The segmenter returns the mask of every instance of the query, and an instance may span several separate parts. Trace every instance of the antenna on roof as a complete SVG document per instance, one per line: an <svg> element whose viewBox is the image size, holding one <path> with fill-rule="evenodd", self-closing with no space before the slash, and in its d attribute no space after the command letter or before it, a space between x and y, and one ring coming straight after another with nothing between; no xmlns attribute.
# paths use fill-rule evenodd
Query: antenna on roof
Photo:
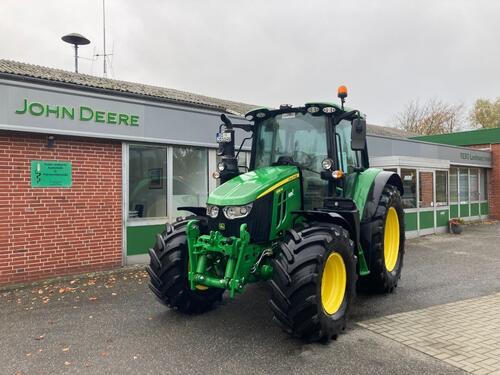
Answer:
<svg viewBox="0 0 500 375"><path fill-rule="evenodd" d="M106 51L106 31L105 10L105 0L102 1L103 9L103 53L101 54L95 54L96 57L103 57L103 75L106 79L107 75L107 57L113 55L111 54L107 54Z"/></svg>
<svg viewBox="0 0 500 375"><path fill-rule="evenodd" d="M78 46L81 45L86 45L90 44L90 40L89 40L80 34L76 33L72 33L70 34L64 35L61 39L66 42L74 45L75 57L75 73L78 73Z"/></svg>

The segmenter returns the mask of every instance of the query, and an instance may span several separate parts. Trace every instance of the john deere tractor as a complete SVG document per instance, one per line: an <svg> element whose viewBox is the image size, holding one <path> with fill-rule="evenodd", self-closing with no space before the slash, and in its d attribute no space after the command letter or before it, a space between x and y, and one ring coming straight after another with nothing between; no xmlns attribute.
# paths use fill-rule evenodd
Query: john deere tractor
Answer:
<svg viewBox="0 0 500 375"><path fill-rule="evenodd" d="M267 281L272 291L270 303L275 322L290 334L306 341L329 341L345 329L347 318L356 290L379 293L391 293L398 284L403 264L405 236L401 198L403 191L402 181L397 174L370 167L366 142L366 119L360 111L343 107L348 91L342 85L339 89L340 104L325 102L312 102L300 107L284 105L278 109L258 108L245 114L249 123L233 124L224 114L217 138L221 160L213 177L220 179L220 186L210 193L205 207L181 207L194 215L166 225L165 231L157 236L155 247L150 250L150 287L160 302L185 314L207 312L218 302L227 290L230 298L244 292L246 284ZM252 142L250 167L244 174L238 165L235 147L235 128L247 131Z"/></svg>

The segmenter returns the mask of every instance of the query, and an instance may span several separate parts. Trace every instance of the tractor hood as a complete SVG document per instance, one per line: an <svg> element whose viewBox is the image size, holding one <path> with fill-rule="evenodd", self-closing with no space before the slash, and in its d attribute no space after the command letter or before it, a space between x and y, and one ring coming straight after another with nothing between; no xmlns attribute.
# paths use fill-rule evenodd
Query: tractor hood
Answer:
<svg viewBox="0 0 500 375"><path fill-rule="evenodd" d="M208 197L207 204L212 205L224 206L231 205L244 205L250 203L263 196L289 181L299 178L299 172L298 167L286 165L288 166L275 166L267 167L245 173L231 179L214 190Z"/></svg>

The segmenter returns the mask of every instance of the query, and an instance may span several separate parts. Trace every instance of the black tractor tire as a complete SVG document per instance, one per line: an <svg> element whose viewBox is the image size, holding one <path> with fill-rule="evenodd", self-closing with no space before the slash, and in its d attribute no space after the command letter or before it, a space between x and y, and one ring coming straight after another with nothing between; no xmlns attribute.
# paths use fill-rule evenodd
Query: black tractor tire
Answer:
<svg viewBox="0 0 500 375"><path fill-rule="evenodd" d="M270 305L274 314L273 320L285 331L295 337L307 342L321 341L326 342L330 339L335 339L345 329L349 310L355 296L357 274L356 269L357 258L354 254L354 245L347 231L340 226L320 223L300 230L291 230L287 231L285 238L280 244L280 251L271 262L274 269L273 276L270 282L272 293ZM345 272L345 290L339 307L329 315L322 303L322 289L323 275L327 261L331 255L336 253L342 258Z"/></svg>
<svg viewBox="0 0 500 375"><path fill-rule="evenodd" d="M216 288L207 288L191 290L188 279L188 253L186 229L189 220L180 221L172 225L166 224L166 230L161 234L157 234L157 240L153 248L149 250L150 259L150 263L147 269L150 279L149 287L161 303L180 312L188 314L198 314L211 310L216 302L221 301L224 290Z"/></svg>
<svg viewBox="0 0 500 375"><path fill-rule="evenodd" d="M370 275L359 278L359 290L368 293L392 293L397 286L401 277L405 248L404 212L400 192L395 186L387 184L384 188L373 219L371 242L369 250L370 254ZM388 215L391 208L396 211L399 225L399 246L396 263L393 269L389 270L386 265L385 254L384 250L386 246L384 236L386 228Z"/></svg>

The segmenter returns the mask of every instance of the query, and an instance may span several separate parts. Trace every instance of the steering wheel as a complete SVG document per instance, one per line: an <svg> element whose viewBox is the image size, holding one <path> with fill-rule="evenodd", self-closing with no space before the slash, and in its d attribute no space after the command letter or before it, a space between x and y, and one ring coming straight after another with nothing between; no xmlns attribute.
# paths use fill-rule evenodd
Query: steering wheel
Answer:
<svg viewBox="0 0 500 375"><path fill-rule="evenodd" d="M306 167L312 167L314 160L314 159L310 154L300 151L294 151L294 160L298 161L296 162Z"/></svg>

